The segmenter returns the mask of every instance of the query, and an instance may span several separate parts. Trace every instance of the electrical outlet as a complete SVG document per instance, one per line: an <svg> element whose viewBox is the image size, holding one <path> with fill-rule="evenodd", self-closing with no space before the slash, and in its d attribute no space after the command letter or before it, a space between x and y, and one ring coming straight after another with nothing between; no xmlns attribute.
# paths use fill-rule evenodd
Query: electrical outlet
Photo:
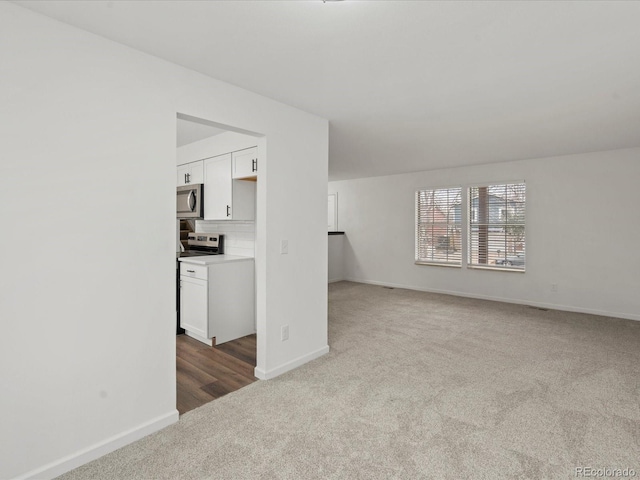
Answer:
<svg viewBox="0 0 640 480"><path fill-rule="evenodd" d="M281 240L280 249L280 253L283 254L288 254L288 240L283 239Z"/></svg>
<svg viewBox="0 0 640 480"><path fill-rule="evenodd" d="M556 293L557 293L558 289L558 285L554 283L555 284L551 284L551 292Z"/></svg>
<svg viewBox="0 0 640 480"><path fill-rule="evenodd" d="M289 339L289 326L287 325L283 325L281 328L281 341L285 341Z"/></svg>

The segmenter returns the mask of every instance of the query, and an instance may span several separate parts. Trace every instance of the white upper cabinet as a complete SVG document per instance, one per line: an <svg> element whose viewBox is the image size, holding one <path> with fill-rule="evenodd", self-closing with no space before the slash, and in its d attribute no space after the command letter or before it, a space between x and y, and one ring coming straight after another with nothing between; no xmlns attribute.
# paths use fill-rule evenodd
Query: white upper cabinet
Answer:
<svg viewBox="0 0 640 480"><path fill-rule="evenodd" d="M204 220L255 220L256 182L241 180L232 180L232 154L229 153L204 160Z"/></svg>
<svg viewBox="0 0 640 480"><path fill-rule="evenodd" d="M195 184L204 183L204 176L203 161L198 161L178 166L177 171L177 186L182 186L190 184Z"/></svg>
<svg viewBox="0 0 640 480"><path fill-rule="evenodd" d="M204 217L207 220L232 219L232 189L231 166L231 154L229 153L204 160Z"/></svg>
<svg viewBox="0 0 640 480"><path fill-rule="evenodd" d="M257 147L253 147L248 149L243 150L232 153L232 178L236 179L251 178L256 178L258 174L258 164Z"/></svg>

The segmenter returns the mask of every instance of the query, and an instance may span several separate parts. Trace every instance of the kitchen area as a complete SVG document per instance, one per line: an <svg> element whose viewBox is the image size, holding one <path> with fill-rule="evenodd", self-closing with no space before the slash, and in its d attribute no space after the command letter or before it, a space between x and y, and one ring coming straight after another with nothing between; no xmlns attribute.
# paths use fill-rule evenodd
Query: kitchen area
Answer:
<svg viewBox="0 0 640 480"><path fill-rule="evenodd" d="M209 122L178 114L177 122L176 247L176 321L177 408L181 414L255 381L254 372L256 361L255 251L256 190L259 168L259 139L253 136L230 131L213 126Z"/></svg>

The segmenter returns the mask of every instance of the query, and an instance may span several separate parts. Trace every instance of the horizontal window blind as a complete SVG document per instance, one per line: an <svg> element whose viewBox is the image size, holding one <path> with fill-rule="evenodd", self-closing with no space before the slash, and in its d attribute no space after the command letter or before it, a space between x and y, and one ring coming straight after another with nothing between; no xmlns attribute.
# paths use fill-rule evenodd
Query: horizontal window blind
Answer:
<svg viewBox="0 0 640 480"><path fill-rule="evenodd" d="M469 266L474 266L490 268L505 268L525 271L525 217L526 195L525 183L516 183L489 185L469 188L468 259Z"/></svg>
<svg viewBox="0 0 640 480"><path fill-rule="evenodd" d="M416 243L415 258L417 263L426 263L461 266L461 186L453 188L447 188L420 190L416 192Z"/></svg>

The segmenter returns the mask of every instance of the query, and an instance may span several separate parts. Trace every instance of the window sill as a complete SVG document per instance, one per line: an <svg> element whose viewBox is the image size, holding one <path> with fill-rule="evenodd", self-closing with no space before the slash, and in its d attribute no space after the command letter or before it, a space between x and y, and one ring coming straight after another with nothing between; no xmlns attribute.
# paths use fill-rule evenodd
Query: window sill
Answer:
<svg viewBox="0 0 640 480"><path fill-rule="evenodd" d="M461 268L461 265L457 264L450 264L433 262L419 261L415 261L414 263L415 265L432 266L444 267L455 268Z"/></svg>
<svg viewBox="0 0 640 480"><path fill-rule="evenodd" d="M476 270L489 271L494 271L514 273L525 273L525 269L510 268L506 267L485 266L471 265L467 265L467 268Z"/></svg>

